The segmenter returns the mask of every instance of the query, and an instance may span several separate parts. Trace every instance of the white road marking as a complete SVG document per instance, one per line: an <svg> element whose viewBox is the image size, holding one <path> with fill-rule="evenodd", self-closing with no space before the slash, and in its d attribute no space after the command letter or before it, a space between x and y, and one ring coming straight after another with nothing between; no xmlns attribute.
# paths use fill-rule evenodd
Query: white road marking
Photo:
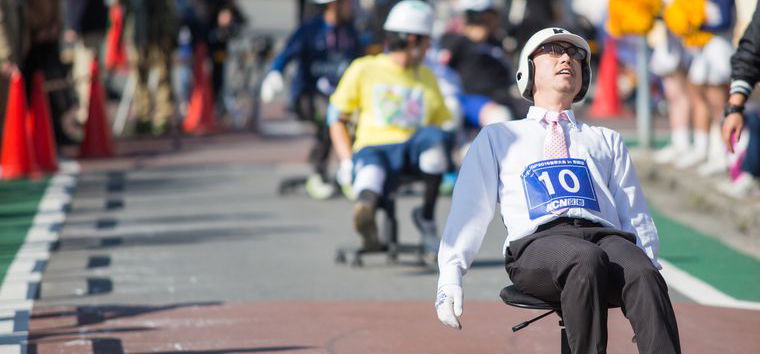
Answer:
<svg viewBox="0 0 760 354"><path fill-rule="evenodd" d="M50 255L51 246L58 240L60 229L65 219L67 209L71 202L73 189L76 184L79 165L74 161L65 161L60 163L58 173L51 178L40 202L31 226L27 233L24 243L20 248L11 264L5 277L0 285L0 334L15 344L0 344L0 354L19 354L26 353L25 343L28 333L25 328L17 330L17 318L21 324L28 323L34 300L34 290L39 291L39 285L41 278L41 271Z"/></svg>
<svg viewBox="0 0 760 354"><path fill-rule="evenodd" d="M760 310L760 303L736 299L724 293L666 261L658 259L663 267L661 272L667 283L679 292L690 298L701 305L756 310Z"/></svg>

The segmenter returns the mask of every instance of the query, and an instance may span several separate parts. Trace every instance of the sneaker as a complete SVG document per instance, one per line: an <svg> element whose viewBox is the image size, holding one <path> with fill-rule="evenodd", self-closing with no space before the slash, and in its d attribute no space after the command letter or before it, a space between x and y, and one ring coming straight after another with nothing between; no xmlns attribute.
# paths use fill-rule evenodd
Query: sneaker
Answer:
<svg viewBox="0 0 760 354"><path fill-rule="evenodd" d="M678 148L673 145L669 145L656 151L653 156L654 162L658 164L667 164L671 163L685 152L684 149Z"/></svg>
<svg viewBox="0 0 760 354"><path fill-rule="evenodd" d="M135 124L134 131L136 135L146 135L151 133L152 129L152 123L149 121L141 119L138 119L136 123Z"/></svg>
<svg viewBox="0 0 760 354"><path fill-rule="evenodd" d="M352 200L356 200L356 196L351 185L341 185L340 188L342 193L347 199Z"/></svg>
<svg viewBox="0 0 760 354"><path fill-rule="evenodd" d="M698 152L693 150L684 154L680 160L676 160L674 164L675 167L681 169L686 169L695 166L700 163L704 161L707 157L705 152Z"/></svg>
<svg viewBox="0 0 760 354"><path fill-rule="evenodd" d="M707 162L699 166L697 171L700 176L707 177L724 173L728 172L728 166L725 160L724 161L714 160L708 160Z"/></svg>
<svg viewBox="0 0 760 354"><path fill-rule="evenodd" d="M160 136L166 135L169 131L169 126L168 122L165 122L161 123L152 125L151 133L155 136L159 137Z"/></svg>
<svg viewBox="0 0 760 354"><path fill-rule="evenodd" d="M434 258L437 255L440 242L438 236L436 224L434 220L425 219L422 214L422 207L417 207L412 212L412 217L415 225L421 234L422 238L423 248L426 257Z"/></svg>
<svg viewBox="0 0 760 354"><path fill-rule="evenodd" d="M321 200L327 199L331 197L335 192L335 188L333 184L325 182L322 177L318 174L313 174L308 177L305 185L306 191L309 196L314 199Z"/></svg>
<svg viewBox="0 0 760 354"><path fill-rule="evenodd" d="M743 173L734 181L727 180L719 183L716 187L717 190L727 196L738 199L751 198L756 197L760 195L760 185L754 177L748 173Z"/></svg>
<svg viewBox="0 0 760 354"><path fill-rule="evenodd" d="M363 244L363 248L368 251L375 251L382 250L382 245L378 239L378 228L376 222L375 215L377 200L377 194L369 191L362 191L359 196L358 200L354 207L354 228L359 233L362 238Z"/></svg>

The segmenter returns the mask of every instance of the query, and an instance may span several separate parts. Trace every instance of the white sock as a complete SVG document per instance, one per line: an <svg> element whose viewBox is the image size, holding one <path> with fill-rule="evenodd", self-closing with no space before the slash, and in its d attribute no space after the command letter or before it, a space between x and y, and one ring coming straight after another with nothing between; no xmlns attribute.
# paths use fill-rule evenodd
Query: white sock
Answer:
<svg viewBox="0 0 760 354"><path fill-rule="evenodd" d="M708 142L708 132L701 131L695 130L693 138L694 139L693 146L693 150L698 153L703 154L707 154Z"/></svg>
<svg viewBox="0 0 760 354"><path fill-rule="evenodd" d="M673 130L671 133L671 145L679 149L684 149L688 148L689 144L689 130Z"/></svg>

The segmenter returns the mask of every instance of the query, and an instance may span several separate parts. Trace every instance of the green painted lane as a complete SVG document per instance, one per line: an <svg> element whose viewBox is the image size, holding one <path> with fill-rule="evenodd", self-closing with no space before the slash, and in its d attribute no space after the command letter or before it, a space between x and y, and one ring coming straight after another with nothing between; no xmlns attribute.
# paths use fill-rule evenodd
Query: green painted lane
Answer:
<svg viewBox="0 0 760 354"><path fill-rule="evenodd" d="M652 149L659 149L664 147L670 143L670 137L655 137L652 142ZM638 138L634 137L625 136L623 139L625 144L629 148L635 148L639 146Z"/></svg>
<svg viewBox="0 0 760 354"><path fill-rule="evenodd" d="M740 300L755 301L760 302L760 261L752 257L738 252L730 247L725 245L716 239L669 218L659 210L652 208L650 203L650 210L657 226L661 244L659 256L686 272L710 285L724 293ZM669 138L660 137L654 139L654 149L661 148L669 143ZM638 146L638 140L632 137L624 139L629 148Z"/></svg>
<svg viewBox="0 0 760 354"><path fill-rule="evenodd" d="M48 184L48 179L36 181L6 181L0 182L0 285L23 242L37 212L38 206Z"/></svg>
<svg viewBox="0 0 760 354"><path fill-rule="evenodd" d="M716 239L669 218L658 210L652 208L651 212L656 224L660 238L660 257L724 293L740 300L755 301L760 302L760 261L750 256L738 252L722 243Z"/></svg>

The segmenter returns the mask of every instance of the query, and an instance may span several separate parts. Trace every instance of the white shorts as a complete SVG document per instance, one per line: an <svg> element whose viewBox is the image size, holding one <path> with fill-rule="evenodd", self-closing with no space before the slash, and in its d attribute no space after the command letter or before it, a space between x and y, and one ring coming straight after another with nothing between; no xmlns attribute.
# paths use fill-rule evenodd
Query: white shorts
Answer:
<svg viewBox="0 0 760 354"><path fill-rule="evenodd" d="M694 52L688 75L690 82L700 85L721 85L728 84L730 80L731 69L730 64L730 58L734 51L734 49L728 40L719 36L714 36L702 49Z"/></svg>
<svg viewBox="0 0 760 354"><path fill-rule="evenodd" d="M650 62L650 70L656 75L661 77L669 75L679 69L684 69L688 67L690 56L681 43L679 39L668 33L667 38L654 48Z"/></svg>

